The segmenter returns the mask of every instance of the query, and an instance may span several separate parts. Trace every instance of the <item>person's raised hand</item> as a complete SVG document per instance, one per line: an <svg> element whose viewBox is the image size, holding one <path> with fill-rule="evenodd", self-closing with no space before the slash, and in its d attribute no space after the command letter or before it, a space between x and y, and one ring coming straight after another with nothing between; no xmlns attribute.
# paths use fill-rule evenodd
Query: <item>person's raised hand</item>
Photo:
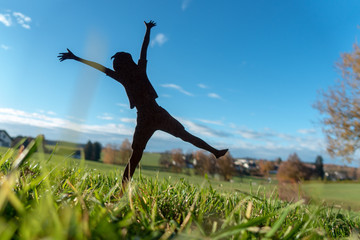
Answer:
<svg viewBox="0 0 360 240"><path fill-rule="evenodd" d="M152 20L148 21L150 22L145 22L144 20L144 22L147 28L147 29L151 29L152 27L156 26L156 23Z"/></svg>
<svg viewBox="0 0 360 240"><path fill-rule="evenodd" d="M68 49L66 50L69 52L59 53L58 57L60 61L61 62L68 59L76 59L76 55L75 55Z"/></svg>

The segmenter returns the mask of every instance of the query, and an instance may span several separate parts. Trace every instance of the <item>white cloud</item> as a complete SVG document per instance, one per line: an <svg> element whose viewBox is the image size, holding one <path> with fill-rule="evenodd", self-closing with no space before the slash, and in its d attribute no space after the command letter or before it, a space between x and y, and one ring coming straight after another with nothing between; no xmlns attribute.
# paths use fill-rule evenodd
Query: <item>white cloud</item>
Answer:
<svg viewBox="0 0 360 240"><path fill-rule="evenodd" d="M181 86L174 84L162 84L161 86L165 88L170 88L175 89L184 94L189 96L193 96L193 94L189 92L188 92L181 87Z"/></svg>
<svg viewBox="0 0 360 240"><path fill-rule="evenodd" d="M4 24L6 27L10 27L12 24L12 22L10 14L0 14L0 22Z"/></svg>
<svg viewBox="0 0 360 240"><path fill-rule="evenodd" d="M191 1L192 0L182 0L181 10L182 9L184 11L187 9Z"/></svg>
<svg viewBox="0 0 360 240"><path fill-rule="evenodd" d="M1 48L5 50L9 50L11 48L9 46L2 44L1 43Z"/></svg>
<svg viewBox="0 0 360 240"><path fill-rule="evenodd" d="M106 113L101 114L103 115L97 116L98 119L107 120L112 120L115 119L111 116L109 115L111 114Z"/></svg>
<svg viewBox="0 0 360 240"><path fill-rule="evenodd" d="M180 122L185 125L185 126L191 133L195 133L203 136L212 137L226 137L230 136L230 134L226 132L222 131L219 131L193 122L189 120L183 119L179 119Z"/></svg>
<svg viewBox="0 0 360 240"><path fill-rule="evenodd" d="M224 122L211 120L202 119L197 119L200 121L207 124L211 124L221 126L225 125L222 123Z"/></svg>
<svg viewBox="0 0 360 240"><path fill-rule="evenodd" d="M267 128L259 131L245 128L239 128L232 124L231 127L233 130L236 139L240 139L240 141L246 141L247 144L253 145L256 150L257 155L267 157L271 155L276 157L276 153L284 157L288 156L284 156L295 152L306 154L310 156L309 154L319 154L324 152L326 148L325 149L324 141L321 137L317 137L310 131L306 133L304 132L300 138L297 133L291 134L278 132ZM234 145L233 148L240 148ZM251 148L247 146L248 150ZM287 153L284 155L285 151Z"/></svg>
<svg viewBox="0 0 360 240"><path fill-rule="evenodd" d="M161 46L166 42L168 41L168 38L162 33L158 33L155 37L151 42L151 45L152 47L156 45Z"/></svg>
<svg viewBox="0 0 360 240"><path fill-rule="evenodd" d="M125 108L129 108L129 105L127 104L122 103L118 103L115 105Z"/></svg>
<svg viewBox="0 0 360 240"><path fill-rule="evenodd" d="M162 94L161 96L165 98L170 98L172 96L168 94Z"/></svg>
<svg viewBox="0 0 360 240"><path fill-rule="evenodd" d="M120 121L125 123L129 123L136 124L137 123L136 119L132 118L120 118Z"/></svg>
<svg viewBox="0 0 360 240"><path fill-rule="evenodd" d="M198 88L199 87L203 89L207 89L209 87L204 84L200 84L202 83L198 84Z"/></svg>
<svg viewBox="0 0 360 240"><path fill-rule="evenodd" d="M314 129L300 129L296 132L303 134L306 134L304 135L309 134L315 134L316 132L316 130Z"/></svg>
<svg viewBox="0 0 360 240"><path fill-rule="evenodd" d="M32 28L30 26L31 18L27 16L22 13L18 12L14 12L8 11L10 13L0 14L0 22L4 24L7 27L13 26L13 18L15 18L16 23L23 27L24 28L28 29Z"/></svg>
<svg viewBox="0 0 360 240"><path fill-rule="evenodd" d="M55 112L51 111L47 111L47 114L55 116L57 114Z"/></svg>
<svg viewBox="0 0 360 240"><path fill-rule="evenodd" d="M129 128L122 124L113 124L97 125L81 124L65 119L60 118L50 117L44 114L35 113L31 113L19 110L7 108L0 108L0 123L13 124L24 125L41 128L50 129L61 129L74 131L82 133L99 134L103 135L106 134L111 134L132 135L133 132L131 128Z"/></svg>
<svg viewBox="0 0 360 240"><path fill-rule="evenodd" d="M208 97L218 99L222 99L218 94L214 93L210 93L209 92Z"/></svg>
<svg viewBox="0 0 360 240"><path fill-rule="evenodd" d="M20 24L23 28L30 29L30 27L29 23L31 22L31 18L27 16L22 13L18 12L13 12L13 15L16 19L18 24Z"/></svg>

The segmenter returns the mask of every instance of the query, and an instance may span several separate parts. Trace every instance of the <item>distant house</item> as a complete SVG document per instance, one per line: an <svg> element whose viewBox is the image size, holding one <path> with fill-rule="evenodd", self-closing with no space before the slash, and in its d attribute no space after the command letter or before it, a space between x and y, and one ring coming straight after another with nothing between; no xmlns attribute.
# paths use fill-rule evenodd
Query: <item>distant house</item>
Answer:
<svg viewBox="0 0 360 240"><path fill-rule="evenodd" d="M239 159L235 159L234 164L236 170L241 173L246 174L255 174L258 172L259 168L254 159L246 158L237 158Z"/></svg>
<svg viewBox="0 0 360 240"><path fill-rule="evenodd" d="M9 135L5 130L0 130L0 146L5 147L11 147L12 139Z"/></svg>

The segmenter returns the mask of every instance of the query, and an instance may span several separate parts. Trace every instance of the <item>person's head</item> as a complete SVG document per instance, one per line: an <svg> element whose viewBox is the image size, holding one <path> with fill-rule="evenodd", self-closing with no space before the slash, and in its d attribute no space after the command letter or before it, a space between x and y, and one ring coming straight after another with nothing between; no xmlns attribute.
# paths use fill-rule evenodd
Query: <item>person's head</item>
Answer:
<svg viewBox="0 0 360 240"><path fill-rule="evenodd" d="M132 68L137 65L136 64L133 60L131 54L130 54L126 52L118 52L113 56L110 58L113 59L113 67L115 71L119 72L121 71L125 71Z"/></svg>

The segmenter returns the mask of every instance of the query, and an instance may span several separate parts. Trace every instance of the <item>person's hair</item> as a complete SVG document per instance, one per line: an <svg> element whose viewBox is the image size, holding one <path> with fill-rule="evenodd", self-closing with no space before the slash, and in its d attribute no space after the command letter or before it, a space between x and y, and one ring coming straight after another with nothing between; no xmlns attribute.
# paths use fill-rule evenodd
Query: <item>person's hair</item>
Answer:
<svg viewBox="0 0 360 240"><path fill-rule="evenodd" d="M136 64L133 60L131 54L126 52L118 52L113 56L110 58L113 59L113 67L115 71L123 71L133 67L137 65Z"/></svg>

